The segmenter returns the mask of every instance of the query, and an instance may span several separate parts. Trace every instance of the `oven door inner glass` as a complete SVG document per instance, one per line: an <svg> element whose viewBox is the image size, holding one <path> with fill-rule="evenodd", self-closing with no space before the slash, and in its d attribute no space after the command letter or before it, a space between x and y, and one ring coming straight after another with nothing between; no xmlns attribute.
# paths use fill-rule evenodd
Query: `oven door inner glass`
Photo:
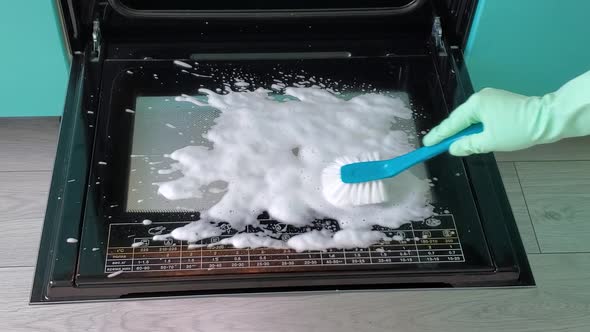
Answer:
<svg viewBox="0 0 590 332"><path fill-rule="evenodd" d="M372 226L389 237L365 248L316 250L297 252L291 249L239 248L217 242L240 233L271 231L273 240L282 241L311 230L339 230L337 219L314 219L304 226L287 225L276 221L266 211L257 216L257 222L237 230L222 221L216 221L219 231L196 241L158 237L199 219L200 212L208 210L223 198L226 182L213 183L197 198L170 200L159 194L155 184L180 178L179 172L166 172L174 162L167 155L188 145L212 149L212 143L203 137L222 113L214 107L200 105L208 100L202 88L221 94L231 91L253 91L259 88L267 89L272 99L285 102L284 87L319 87L333 92L336 97L345 100L367 93L376 93L399 98L414 111L410 119L398 119L390 129L404 131L410 138L410 143L417 147L424 132L440 121L446 113L432 62L429 57L399 58L384 58L218 61L105 61L102 99L85 212L81 248L78 269L78 282L101 280L105 281L163 276L204 277L213 275L258 274L271 275L276 272L377 271L445 272L471 270L492 271L493 267L462 159L443 155L411 169L411 173L419 178L432 180L431 193L435 216L405 224L395 229L379 226ZM183 95L195 99L197 104L176 99Z"/></svg>

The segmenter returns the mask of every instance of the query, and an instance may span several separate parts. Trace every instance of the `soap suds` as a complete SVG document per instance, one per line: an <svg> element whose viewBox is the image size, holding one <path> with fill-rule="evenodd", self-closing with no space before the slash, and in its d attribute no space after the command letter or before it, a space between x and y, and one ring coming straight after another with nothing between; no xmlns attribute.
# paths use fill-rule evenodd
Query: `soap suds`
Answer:
<svg viewBox="0 0 590 332"><path fill-rule="evenodd" d="M123 273L125 271L119 270L121 271L117 271L112 273L108 275L107 274L107 278L112 278L117 276Z"/></svg>
<svg viewBox="0 0 590 332"><path fill-rule="evenodd" d="M385 238L385 236L382 232L366 230L348 229L341 230L335 233L332 233L328 230L324 229L320 231L315 230L292 237L287 241L287 245L298 252L306 250L324 250L332 248L342 248L347 249L361 247L367 247Z"/></svg>
<svg viewBox="0 0 590 332"><path fill-rule="evenodd" d="M170 234L156 234L158 235L154 235L152 239L155 241L163 241L172 237Z"/></svg>
<svg viewBox="0 0 590 332"><path fill-rule="evenodd" d="M209 78L213 77L211 75L207 75L195 73L189 73L192 75L196 77Z"/></svg>
<svg viewBox="0 0 590 332"><path fill-rule="evenodd" d="M192 69L193 67L189 64L185 62L178 60L174 60L173 63L178 66L185 68L189 68Z"/></svg>
<svg viewBox="0 0 590 332"><path fill-rule="evenodd" d="M398 242L405 240L403 239L405 238L399 235L394 235L391 239L395 241L399 241Z"/></svg>
<svg viewBox="0 0 590 332"><path fill-rule="evenodd" d="M203 220L193 222L183 227L177 228L173 230L170 234L156 235L152 238L155 240L161 240L166 239L171 237L175 239L180 240L191 242L196 242L200 240L212 237L222 235L222 230L217 224L208 222Z"/></svg>
<svg viewBox="0 0 590 332"><path fill-rule="evenodd" d="M232 92L222 95L206 89L199 90L208 100L183 95L175 100L216 108L220 113L213 126L202 136L213 146L188 146L173 152L168 157L175 161L168 170L159 170L160 175L180 172L182 176L171 181L158 183L158 193L171 200L192 198L201 199L213 182L225 182L226 188L220 199L208 209L200 212L202 220L174 230L169 236L178 240L195 241L222 234L216 224L208 221L225 221L238 231L244 230L245 225L258 225L257 216L266 211L274 219L286 224L304 227L316 219L331 218L339 221L340 231L317 230L292 237L285 244L296 250L321 249L336 247L365 247L384 238L383 233L371 231L373 225L395 228L414 220L422 220L432 214L432 206L428 203L430 190L427 182L407 171L394 178L383 181L390 200L381 204L356 207L336 207L326 201L322 194L321 181L322 170L340 156L354 156L373 151L384 158L393 158L414 149L405 131L390 129L397 119L410 119L413 114L401 99L379 94L363 94L345 100L325 90L313 88L288 88L283 89L285 97L280 101L269 95L270 90L260 89L254 91ZM233 245L254 244L270 239L249 234L221 240ZM284 240L268 244L277 247L285 246Z"/></svg>
<svg viewBox="0 0 590 332"><path fill-rule="evenodd" d="M235 86L240 87L247 87L251 85L247 82L239 80L237 80L234 84Z"/></svg>
<svg viewBox="0 0 590 332"><path fill-rule="evenodd" d="M234 235L233 237L223 239L216 243L211 245L231 245L236 248L258 248L262 247L273 248L288 248L288 245L284 241L271 238L263 233L242 233Z"/></svg>

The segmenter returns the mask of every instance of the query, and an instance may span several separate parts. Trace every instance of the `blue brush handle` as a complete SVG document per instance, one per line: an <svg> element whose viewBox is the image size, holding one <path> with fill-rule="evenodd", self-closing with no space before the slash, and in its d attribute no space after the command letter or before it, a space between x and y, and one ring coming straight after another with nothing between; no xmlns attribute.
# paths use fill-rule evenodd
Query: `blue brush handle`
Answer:
<svg viewBox="0 0 590 332"><path fill-rule="evenodd" d="M433 157L441 154L447 152L452 144L453 143L463 137L475 134L481 133L483 130L483 126L480 122L479 124L475 124L461 131L456 134L445 139L437 144L430 146L426 146L418 149L406 155L414 155L413 157L422 161L429 159Z"/></svg>
<svg viewBox="0 0 590 332"><path fill-rule="evenodd" d="M452 143L465 136L481 133L483 130L483 124L475 124L446 139L435 145L420 148L407 154L388 160L362 162L345 165L341 167L341 180L345 183L357 183L373 181L395 176L411 167L448 151Z"/></svg>
<svg viewBox="0 0 590 332"><path fill-rule="evenodd" d="M390 172L390 176L396 175L409 168L419 163L423 162L448 151L451 144L463 137L483 132L483 126L480 122L479 124L475 124L461 131L456 134L445 139L437 144L420 148L402 156L386 161L387 165L386 168Z"/></svg>

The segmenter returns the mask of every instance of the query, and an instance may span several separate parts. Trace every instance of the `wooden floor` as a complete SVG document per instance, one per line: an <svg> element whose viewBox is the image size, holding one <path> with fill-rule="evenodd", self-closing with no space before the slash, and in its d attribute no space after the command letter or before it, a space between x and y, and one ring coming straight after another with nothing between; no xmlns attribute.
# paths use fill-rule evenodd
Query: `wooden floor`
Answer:
<svg viewBox="0 0 590 332"><path fill-rule="evenodd" d="M0 322L3 331L313 331L590 331L590 164L590 138L570 140L521 152L497 155L506 187L532 266L539 287L527 289L349 292L317 294L255 296L251 295L107 303L28 306L28 299L50 178L58 128L57 119L0 119L0 222L3 238L0 245Z"/></svg>

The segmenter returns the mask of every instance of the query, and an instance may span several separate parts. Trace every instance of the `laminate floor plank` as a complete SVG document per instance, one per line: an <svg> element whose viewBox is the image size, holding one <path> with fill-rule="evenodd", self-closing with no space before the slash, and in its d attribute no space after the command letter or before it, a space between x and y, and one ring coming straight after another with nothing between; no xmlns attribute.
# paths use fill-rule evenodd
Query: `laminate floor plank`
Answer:
<svg viewBox="0 0 590 332"><path fill-rule="evenodd" d="M554 162L519 162L515 164L522 187L525 200L528 207L533 225L539 244L541 252L546 253L571 252L590 252L590 161L558 161Z"/></svg>
<svg viewBox="0 0 590 332"><path fill-rule="evenodd" d="M10 171L6 172L0 172L0 182L3 186L0 186L0 225L4 222L23 219L42 219L44 215L51 176L51 171Z"/></svg>
<svg viewBox="0 0 590 332"><path fill-rule="evenodd" d="M47 171L52 169L56 148L59 125L59 118L55 117L46 117L44 118L0 118L0 171L36 171L43 170Z"/></svg>
<svg viewBox="0 0 590 332"><path fill-rule="evenodd" d="M498 165L512 210L524 245L527 253L539 253L540 251L532 223L517 174L514 163L510 162L498 162Z"/></svg>
<svg viewBox="0 0 590 332"><path fill-rule="evenodd" d="M0 268L0 288L2 292L0 298L0 319L2 331L21 332L40 331L57 332L70 331L74 332L83 331L101 331L110 305L105 303L42 305L32 306L28 304L34 269L30 267L20 267L18 268Z"/></svg>
<svg viewBox="0 0 590 332"><path fill-rule="evenodd" d="M502 152L494 153L497 161L505 162L530 161L565 161L590 160L590 136L565 139L552 144L538 145L524 150L512 152Z"/></svg>

